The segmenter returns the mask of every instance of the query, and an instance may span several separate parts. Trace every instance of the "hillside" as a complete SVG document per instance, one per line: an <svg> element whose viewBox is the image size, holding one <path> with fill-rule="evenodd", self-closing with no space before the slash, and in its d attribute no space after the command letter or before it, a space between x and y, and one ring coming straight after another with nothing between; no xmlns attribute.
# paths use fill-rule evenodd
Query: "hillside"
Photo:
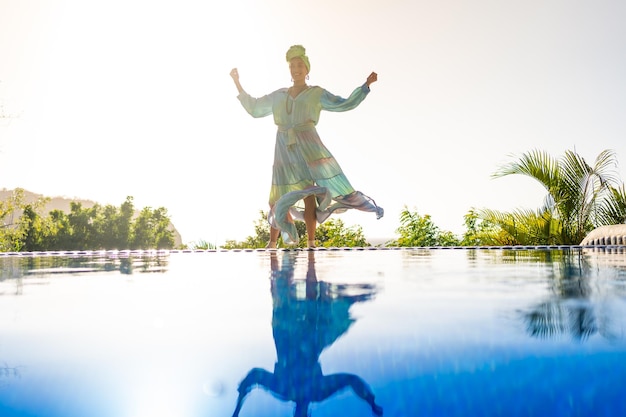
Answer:
<svg viewBox="0 0 626 417"><path fill-rule="evenodd" d="M94 206L97 202L75 198L56 197L50 197L50 201L46 204L44 212L47 213L53 210L60 210L69 213L70 211L70 206L71 202L76 202L81 203L82 207L87 208ZM37 199L47 197L30 191L24 190L24 195L26 203L31 203L37 201ZM180 234L172 223L169 224L174 233L174 239L175 247L180 247L182 244L182 238ZM13 195L14 191L15 190L0 189L0 201L4 201Z"/></svg>

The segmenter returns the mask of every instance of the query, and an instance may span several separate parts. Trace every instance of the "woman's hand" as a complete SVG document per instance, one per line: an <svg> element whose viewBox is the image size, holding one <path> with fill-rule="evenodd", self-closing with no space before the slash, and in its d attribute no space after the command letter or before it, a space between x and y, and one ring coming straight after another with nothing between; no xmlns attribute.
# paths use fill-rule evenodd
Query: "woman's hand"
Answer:
<svg viewBox="0 0 626 417"><path fill-rule="evenodd" d="M367 77L366 84L369 88L370 84L371 84L377 81L377 73L373 72Z"/></svg>
<svg viewBox="0 0 626 417"><path fill-rule="evenodd" d="M239 76L237 68L233 68L230 73L230 75L235 82L239 81Z"/></svg>
<svg viewBox="0 0 626 417"><path fill-rule="evenodd" d="M231 78L232 78L239 93L241 93L244 91L241 85L239 80L239 76L237 68L233 68L230 73Z"/></svg>

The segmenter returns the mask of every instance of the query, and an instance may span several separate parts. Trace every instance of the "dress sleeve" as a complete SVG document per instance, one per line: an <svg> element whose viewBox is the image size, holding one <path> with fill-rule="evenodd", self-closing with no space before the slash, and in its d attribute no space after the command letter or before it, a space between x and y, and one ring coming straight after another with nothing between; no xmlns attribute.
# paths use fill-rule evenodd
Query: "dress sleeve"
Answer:
<svg viewBox="0 0 626 417"><path fill-rule="evenodd" d="M247 112L252 116L256 118L264 117L272 114L272 107L273 99L271 94L258 98L254 98L244 91L242 91L237 97Z"/></svg>
<svg viewBox="0 0 626 417"><path fill-rule="evenodd" d="M355 108L363 101L370 91L369 87L365 84L355 89L347 99L332 94L324 89L321 98L321 105L323 110L338 112L351 110Z"/></svg>

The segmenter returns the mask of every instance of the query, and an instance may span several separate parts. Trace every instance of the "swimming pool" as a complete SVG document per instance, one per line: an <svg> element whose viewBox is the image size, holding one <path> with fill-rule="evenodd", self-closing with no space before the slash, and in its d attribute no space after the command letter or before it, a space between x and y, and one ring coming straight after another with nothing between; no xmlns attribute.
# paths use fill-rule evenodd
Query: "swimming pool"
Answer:
<svg viewBox="0 0 626 417"><path fill-rule="evenodd" d="M503 248L276 251L117 252L6 254L0 257L0 416L92 417L239 416L367 416L382 412L386 416L626 416L626 394L622 385L626 375L626 252L624 248L564 248Z"/></svg>

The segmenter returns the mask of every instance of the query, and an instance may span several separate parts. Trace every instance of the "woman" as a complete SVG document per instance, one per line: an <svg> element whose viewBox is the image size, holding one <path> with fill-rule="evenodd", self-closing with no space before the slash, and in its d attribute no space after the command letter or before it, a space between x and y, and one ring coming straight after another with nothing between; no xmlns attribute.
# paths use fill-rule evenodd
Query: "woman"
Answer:
<svg viewBox="0 0 626 417"><path fill-rule="evenodd" d="M358 106L369 93L371 84L377 80L377 74L372 72L363 85L359 87L346 99L332 94L320 87L310 86L306 83L310 69L310 63L304 47L294 44L286 53L293 84L290 88L282 88L260 98L252 98L240 85L238 70L234 68L230 73L239 93L238 98L248 113L254 117L264 117L272 114L278 129L276 140L271 191L269 200L270 208L269 221L271 226L269 248L275 248L281 230L284 243L298 243L298 237L293 218L305 220L309 247L315 247L316 222L323 222L331 213L353 208L365 211L375 212L378 218L383 217L383 209L379 207L369 198L354 190L335 159L321 141L315 129L321 110L338 112L350 110ZM297 206L299 201L304 201L304 210Z"/></svg>

